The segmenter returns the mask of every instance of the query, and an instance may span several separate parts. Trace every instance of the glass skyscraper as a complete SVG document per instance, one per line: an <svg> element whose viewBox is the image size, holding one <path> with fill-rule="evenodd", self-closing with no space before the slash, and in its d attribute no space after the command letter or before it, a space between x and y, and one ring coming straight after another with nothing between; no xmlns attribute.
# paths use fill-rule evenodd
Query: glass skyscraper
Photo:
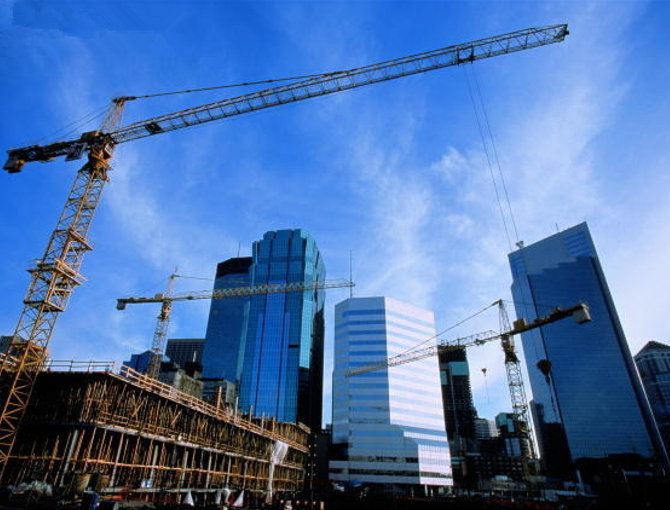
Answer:
<svg viewBox="0 0 670 510"><path fill-rule="evenodd" d="M231 297L211 300L210 311L205 341L202 353L204 396L212 396L217 386L222 386L225 381L235 384L239 383L241 368L241 356L243 352L246 323L249 305L249 297ZM217 265L214 290L251 285L249 272L252 262L252 257L230 258Z"/></svg>
<svg viewBox="0 0 670 510"><path fill-rule="evenodd" d="M647 457L664 458L658 435L587 225L582 223L510 254L509 260L513 278L512 290L517 316L532 320L545 315L558 306L566 308L581 302L589 305L593 321L580 325L566 319L523 334L522 340L533 396L531 404L541 454L550 475L572 477L574 473L573 463L581 459L603 458L615 454L634 453Z"/></svg>
<svg viewBox="0 0 670 510"><path fill-rule="evenodd" d="M332 429L335 454L330 462L329 477L334 482L361 482L388 485L398 492L409 492L412 487L434 492L452 484L449 447L445 428L438 361L437 357L430 357L410 363L358 375L347 376L347 371L353 368L384 361L413 347L435 334L433 313L389 298L374 297L370 298L350 298L336 305L333 386L333 418Z"/></svg>
<svg viewBox="0 0 670 510"><path fill-rule="evenodd" d="M657 424L663 440L666 451L670 451L670 346L657 341L651 341L646 344L634 358L637 366Z"/></svg>
<svg viewBox="0 0 670 510"><path fill-rule="evenodd" d="M240 408L257 416L271 416L281 421L306 423L313 431L321 428L324 326L324 290L256 295L249 298L239 353L241 364L239 395ZM304 229L268 231L261 240L253 243L253 259L249 267L249 276L252 284L324 281L326 274L325 266L314 239Z"/></svg>

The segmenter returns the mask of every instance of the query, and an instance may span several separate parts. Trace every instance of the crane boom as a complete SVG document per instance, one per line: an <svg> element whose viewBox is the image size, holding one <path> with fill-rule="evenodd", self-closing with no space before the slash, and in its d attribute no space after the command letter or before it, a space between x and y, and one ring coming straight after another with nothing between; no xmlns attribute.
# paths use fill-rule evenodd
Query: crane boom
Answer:
<svg viewBox="0 0 670 510"><path fill-rule="evenodd" d="M46 161L66 155L69 159L76 159L104 137L116 144L256 111L399 78L533 48L563 41L569 32L566 23L539 28L531 28L391 60L348 70L329 73L277 87L254 92L133 123L106 133L101 131L85 133L78 139L58 142L47 146L36 145L8 151L9 158L3 167L11 173L19 172L25 163L32 161ZM134 95L116 99L124 101L135 100Z"/></svg>
<svg viewBox="0 0 670 510"><path fill-rule="evenodd" d="M457 345L463 347L469 347L475 345L480 345L494 339L500 338L500 334L492 330L487 330L482 332L452 340L439 339L437 344L426 348L413 350L402 353L382 362L354 368L348 371L345 375L352 376L367 373L391 367L409 363L433 356L438 355L439 346Z"/></svg>
<svg viewBox="0 0 670 510"><path fill-rule="evenodd" d="M165 294L158 294L153 297L139 297L121 298L117 300L117 310L124 310L127 304L161 303L161 309L157 318L157 322L152 341L152 354L149 360L147 371L149 377L158 378L161 362L165 349L173 302L177 301L226 298L266 294L312 291L312 290L340 288L351 288L355 286L353 282L343 279L333 280L292 282L263 284L172 294L174 279L181 275L173 274L169 278Z"/></svg>
<svg viewBox="0 0 670 510"><path fill-rule="evenodd" d="M307 291L312 290L322 289L345 288L354 287L355 283L349 281L344 279L326 280L323 282L315 281L261 284L248 286L209 290L205 290L174 294L167 298L160 294L153 297L137 297L121 298L117 300L117 309L123 310L127 304L154 303L161 303L167 299L171 301L214 299L252 295L278 293Z"/></svg>

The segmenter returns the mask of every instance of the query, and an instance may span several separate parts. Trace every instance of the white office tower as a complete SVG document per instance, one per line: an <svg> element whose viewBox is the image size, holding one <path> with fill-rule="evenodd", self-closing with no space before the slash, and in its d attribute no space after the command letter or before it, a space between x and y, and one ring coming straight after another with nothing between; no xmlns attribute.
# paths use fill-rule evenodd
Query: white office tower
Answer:
<svg viewBox="0 0 670 510"><path fill-rule="evenodd" d="M436 356L406 364L358 375L346 376L350 369L382 361L411 349L435 334L433 313L390 298L350 298L336 305L335 317L332 425L334 453L329 464L329 474L331 481L345 485L349 483L379 484L398 493L433 494L445 492L445 487L453 485L448 441L445 430L438 361ZM434 338L423 346L436 343Z"/></svg>

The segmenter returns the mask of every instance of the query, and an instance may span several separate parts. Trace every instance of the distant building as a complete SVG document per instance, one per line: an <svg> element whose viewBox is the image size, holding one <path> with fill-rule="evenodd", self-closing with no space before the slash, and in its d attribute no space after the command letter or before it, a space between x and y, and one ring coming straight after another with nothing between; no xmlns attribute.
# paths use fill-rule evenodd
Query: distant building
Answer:
<svg viewBox="0 0 670 510"><path fill-rule="evenodd" d="M169 359L184 368L186 364L194 362L202 365L202 355L205 339L168 339L165 354Z"/></svg>
<svg viewBox="0 0 670 510"><path fill-rule="evenodd" d="M666 450L670 452L670 345L652 341L646 344L634 358L639 372L656 421L662 437Z"/></svg>
<svg viewBox="0 0 670 510"><path fill-rule="evenodd" d="M522 334L522 340L534 400L531 406L541 453L550 475L570 478L574 477L574 464L582 459L604 458L616 454L634 454L665 459L662 445L637 374L597 253L586 224L582 223L511 253L509 259L513 280L512 290L517 316L531 321L559 306L566 308L583 301L589 305L593 319L590 323L579 325L568 319ZM538 363L545 368L543 373L538 367Z"/></svg>
<svg viewBox="0 0 670 510"><path fill-rule="evenodd" d="M158 380L196 397L202 398L202 383L199 379L200 373L197 369L193 370L195 364L191 363L187 364L189 371L183 369L177 364L169 360L167 356L163 356L159 371ZM130 360L124 361L123 365L143 374L147 373L152 355L152 350L148 350L141 353L135 354L131 354Z"/></svg>
<svg viewBox="0 0 670 510"><path fill-rule="evenodd" d="M151 358L152 358L152 350L148 350L141 353L135 354L131 354L130 360L123 362L123 365L127 366L132 369L145 375L148 370ZM168 361L165 358L164 361Z"/></svg>
<svg viewBox="0 0 670 510"><path fill-rule="evenodd" d="M240 378L249 307L249 296L211 299L210 311L202 354L204 393L205 397L212 397L217 391L217 387L224 386L228 388L236 387ZM214 286L214 290L219 290L227 288L248 286L251 284L249 271L252 263L252 257L239 257L229 259L217 265ZM223 381L234 384L232 386Z"/></svg>
<svg viewBox="0 0 670 510"><path fill-rule="evenodd" d="M496 417L495 421L498 431L498 436L504 446L504 451L507 456L514 457L520 457L524 453L530 456L526 441L522 442L515 424L515 417L513 413L499 413ZM526 452L522 452L522 448L526 448Z"/></svg>
<svg viewBox="0 0 670 510"><path fill-rule="evenodd" d="M476 437L475 428L475 422L477 414L473 402L466 348L461 346L438 346L438 356L440 375L442 402L445 419L445 426L450 445L452 466L455 484L461 482L463 477L462 468L465 453L473 450L473 444Z"/></svg>
<svg viewBox="0 0 670 510"><path fill-rule="evenodd" d="M475 425L478 438L474 443L474 448L470 448L465 455L462 485L467 488L478 490L490 490L492 482L506 480L515 484L523 482L524 474L521 452L521 441L516 430L514 417L513 413L499 413L494 421L481 418L477 418Z"/></svg>
<svg viewBox="0 0 670 510"><path fill-rule="evenodd" d="M177 364L173 362L165 362L161 364L158 380L183 392L198 398L202 398L203 384L199 377L199 373L189 374Z"/></svg>
<svg viewBox="0 0 670 510"><path fill-rule="evenodd" d="M347 372L353 368L385 360L411 348L435 334L433 313L389 298L350 298L336 305L333 386L333 453L329 466L330 480L337 483L360 483L379 484L396 492L420 491L429 494L442 492L453 484L450 463L449 445L445 429L438 360L432 357L386 369L348 377Z"/></svg>
<svg viewBox="0 0 670 510"><path fill-rule="evenodd" d="M306 424L314 431L321 430L324 332L324 290L250 295L248 313L240 357L242 363L239 386L239 408L256 416L269 416L281 421ZM252 284L325 281L326 272L324 262L314 239L306 230L296 229L265 232L262 239L253 243L253 254L249 272Z"/></svg>
<svg viewBox="0 0 670 510"><path fill-rule="evenodd" d="M4 336L0 336L0 353L8 353L14 337L12 336L6 336L2 335Z"/></svg>
<svg viewBox="0 0 670 510"><path fill-rule="evenodd" d="M497 427L495 421L484 418L476 418L474 422L475 428L475 435L477 439L489 439L495 437L499 435Z"/></svg>
<svg viewBox="0 0 670 510"><path fill-rule="evenodd" d="M445 418L446 430L450 441L458 438L475 439L475 420L477 416L473 401L467 357L466 347L438 346L438 355L442 393L442 400Z"/></svg>

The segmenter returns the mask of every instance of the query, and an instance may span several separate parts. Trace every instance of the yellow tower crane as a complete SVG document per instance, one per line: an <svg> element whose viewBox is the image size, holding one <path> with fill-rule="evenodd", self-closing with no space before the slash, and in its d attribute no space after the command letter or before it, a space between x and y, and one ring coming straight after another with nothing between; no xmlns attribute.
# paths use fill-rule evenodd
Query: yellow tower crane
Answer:
<svg viewBox="0 0 670 510"><path fill-rule="evenodd" d="M531 460L536 459L530 415L522 375L521 365L515 349L514 336L572 316L579 325L591 321L589 309L586 304L580 303L568 309L557 308L546 316L539 318L528 323L522 318L515 321L511 328L503 300L498 300L488 307L499 306L501 333L490 330L453 340L438 339L437 344L426 348L410 350L381 362L364 365L350 370L345 374L350 377L413 362L422 359L438 355L440 349L449 348L463 348L482 345L494 340L500 339L505 358L506 375L511 398L516 434L520 442L520 454L525 477L528 481L534 473L531 467Z"/></svg>
<svg viewBox="0 0 670 510"><path fill-rule="evenodd" d="M175 301L206 300L266 294L300 292L338 288L353 288L356 284L345 279L261 284L210 290L196 291L172 294L173 281L181 275L174 273L169 277L165 294L158 294L152 297L137 297L121 298L117 300L117 310L124 310L127 304L160 303L161 307L157 320L152 343L151 355L146 375L158 379L161 361L165 350L172 306Z"/></svg>
<svg viewBox="0 0 670 510"><path fill-rule="evenodd" d="M161 95L127 96L115 98L100 130L81 134L79 138L9 150L4 169L11 173L19 173L27 162L47 162L63 156L68 161L87 156L87 161L78 173L60 218L42 257L31 271L31 279L14 337L22 339L22 351L15 362L1 364L0 375L4 381L0 389L0 481L10 455L20 423L27 407L35 381L46 356L46 350L59 315L64 311L74 290L83 280L80 271L84 253L92 249L87 236L104 187L107 182L114 150L117 145L139 139L252 112L414 75L543 46L563 41L569 32L566 23L543 27L526 29L357 68L286 80L287 84L233 97L137 122L121 127L121 119L124 106L129 101ZM280 80L253 83L268 83Z"/></svg>

